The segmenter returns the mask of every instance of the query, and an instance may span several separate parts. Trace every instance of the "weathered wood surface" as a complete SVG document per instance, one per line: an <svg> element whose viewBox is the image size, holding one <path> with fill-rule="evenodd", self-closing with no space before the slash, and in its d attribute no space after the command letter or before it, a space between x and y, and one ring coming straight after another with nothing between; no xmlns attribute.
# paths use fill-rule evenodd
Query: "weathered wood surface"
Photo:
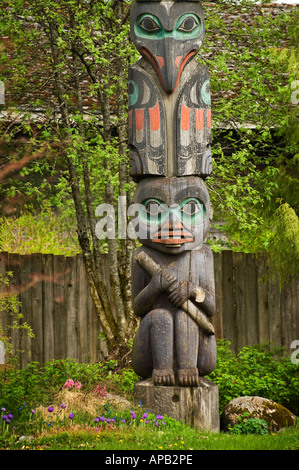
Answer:
<svg viewBox="0 0 299 470"><path fill-rule="evenodd" d="M212 172L211 137L211 106L209 76L207 67L193 59L200 48L204 37L204 14L201 2L146 2L136 0L131 6L131 39L141 55L140 59L129 68L129 118L128 123L131 176L136 180L149 175L162 176L180 176L197 175L204 178Z"/></svg>
<svg viewBox="0 0 299 470"><path fill-rule="evenodd" d="M0 253L0 271L2 275L9 271L14 272L10 284L10 292L17 295L22 304L20 310L23 315L23 321L28 323L32 327L35 337L27 340L25 335L20 336L16 330L12 329L12 345L17 350L26 350L30 352L30 360L42 363L55 359L74 358L80 362L87 363L101 360L106 349L104 342L98 338L101 328L89 292L82 256L69 257L37 254L27 255ZM5 331L12 322L11 314L0 312L0 321ZM20 354L20 366L25 366L29 359L27 354ZM103 257L103 264L107 259Z"/></svg>
<svg viewBox="0 0 299 470"><path fill-rule="evenodd" d="M45 362L52 359L71 357L86 363L100 360L105 350L105 344L98 339L101 328L89 294L83 261L80 255L71 258L60 256L32 254L24 255L0 253L0 272L3 276L7 270L14 273L9 290L17 295L22 304L21 310L25 321L31 325L35 334L35 339L28 340L27 344L31 352L31 360ZM293 341L299 338L299 314L298 309L299 279L294 279L280 291L278 280L267 280L263 282L261 278L268 272L264 259L247 254L225 251L214 255L215 286L216 296L216 312L213 321L217 338L225 338L231 341L233 350L236 351L242 347L251 344L271 342L276 346L284 346L291 351L290 346ZM12 321L11 316L4 312L0 312L0 324L5 330ZM19 343L19 336L13 329L12 340L15 347L19 349L26 345ZM23 367L26 363L28 358L24 357L21 363ZM106 264L107 258L103 256L102 262Z"/></svg>
<svg viewBox="0 0 299 470"><path fill-rule="evenodd" d="M163 386L155 387L150 379L135 384L134 393L135 400L142 404L146 408L153 410L157 414L165 414L177 420L181 420L186 424L196 429L211 432L219 432L220 428L219 415L219 399L218 386L205 378L200 378L198 387L181 387L175 386L167 387Z"/></svg>
<svg viewBox="0 0 299 470"><path fill-rule="evenodd" d="M252 344L260 344L270 342L277 347L284 347L290 351L291 342L299 338L299 320L298 309L299 279L294 279L287 285L280 289L278 277L272 279L267 277L268 269L264 258L242 253L234 253L230 251L225 251L220 254L214 254L214 260L216 276L215 280L216 298L216 319L215 328L217 337L222 337L231 341L233 350L237 351L244 346Z"/></svg>

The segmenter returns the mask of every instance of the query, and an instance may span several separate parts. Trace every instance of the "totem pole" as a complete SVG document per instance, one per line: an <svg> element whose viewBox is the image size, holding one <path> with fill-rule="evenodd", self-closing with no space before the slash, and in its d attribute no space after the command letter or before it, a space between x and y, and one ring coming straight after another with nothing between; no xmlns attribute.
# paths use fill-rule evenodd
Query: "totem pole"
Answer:
<svg viewBox="0 0 299 470"><path fill-rule="evenodd" d="M200 1L168 0L134 1L131 11L131 37L142 57L129 69L129 150L131 176L138 183L134 200L144 208L139 217L139 239L142 246L135 251L132 264L132 295L134 313L142 319L133 344L133 367L137 374L144 378L151 378L154 386L199 387L200 377L208 374L214 369L216 361L216 344L213 326L209 319L215 313L215 300L213 259L212 252L204 243L208 231L211 212L209 196L204 180L212 171L211 142L211 116L208 68L194 59L204 39L204 15Z"/></svg>

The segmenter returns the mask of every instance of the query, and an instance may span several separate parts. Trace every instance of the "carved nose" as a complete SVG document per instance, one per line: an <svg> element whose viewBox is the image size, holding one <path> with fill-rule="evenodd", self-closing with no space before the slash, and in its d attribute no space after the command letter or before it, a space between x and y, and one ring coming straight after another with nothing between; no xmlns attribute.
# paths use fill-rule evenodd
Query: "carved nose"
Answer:
<svg viewBox="0 0 299 470"><path fill-rule="evenodd" d="M166 220L159 231L153 235L153 241L156 243L160 243L168 245L181 244L194 241L194 237L192 233L185 229L181 221L177 219L173 213L169 213L169 219Z"/></svg>
<svg viewBox="0 0 299 470"><path fill-rule="evenodd" d="M164 66L160 69L163 81L162 85L167 93L171 94L175 89L179 81L182 72L185 66L190 59L196 52L195 50L181 50L179 54L178 44L177 41L172 38L165 38L162 48L163 52L160 57L160 62Z"/></svg>
<svg viewBox="0 0 299 470"><path fill-rule="evenodd" d="M158 65L160 74L158 74L162 85L165 91L170 94L174 91L177 80L178 73L178 69L176 66L176 58L174 55L174 45L173 41L163 41L163 47L161 47L160 54L156 56L156 60Z"/></svg>
<svg viewBox="0 0 299 470"><path fill-rule="evenodd" d="M171 230L183 230L184 228L182 223L176 219L170 216L168 220L164 223L161 229L162 231Z"/></svg>

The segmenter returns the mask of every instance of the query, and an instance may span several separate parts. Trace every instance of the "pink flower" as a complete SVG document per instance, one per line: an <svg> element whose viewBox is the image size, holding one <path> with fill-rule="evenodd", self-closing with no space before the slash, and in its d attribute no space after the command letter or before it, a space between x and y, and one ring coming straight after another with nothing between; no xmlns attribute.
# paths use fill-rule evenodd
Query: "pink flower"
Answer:
<svg viewBox="0 0 299 470"><path fill-rule="evenodd" d="M79 382L75 382L71 379L68 379L63 386L62 389L67 389L69 390L74 387L77 389L80 389L82 386L83 385Z"/></svg>
<svg viewBox="0 0 299 470"><path fill-rule="evenodd" d="M63 386L62 389L68 389L72 388L73 385L74 387L74 381L72 379L68 379Z"/></svg>

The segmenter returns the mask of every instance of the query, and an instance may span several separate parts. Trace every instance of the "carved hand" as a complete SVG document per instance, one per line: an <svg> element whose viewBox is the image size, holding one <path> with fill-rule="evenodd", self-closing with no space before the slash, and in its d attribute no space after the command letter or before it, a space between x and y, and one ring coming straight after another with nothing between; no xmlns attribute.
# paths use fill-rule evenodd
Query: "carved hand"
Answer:
<svg viewBox="0 0 299 470"><path fill-rule="evenodd" d="M166 291L172 284L176 282L175 278L173 274L170 270L166 268L161 268L163 269L158 269L153 275L150 284L156 287L159 292L160 293Z"/></svg>
<svg viewBox="0 0 299 470"><path fill-rule="evenodd" d="M170 293L169 297L168 297L172 304L178 308L182 306L184 302L188 300L191 296L198 302L203 302L204 298L205 298L205 294L202 288L188 281L177 281L171 285L169 289Z"/></svg>

